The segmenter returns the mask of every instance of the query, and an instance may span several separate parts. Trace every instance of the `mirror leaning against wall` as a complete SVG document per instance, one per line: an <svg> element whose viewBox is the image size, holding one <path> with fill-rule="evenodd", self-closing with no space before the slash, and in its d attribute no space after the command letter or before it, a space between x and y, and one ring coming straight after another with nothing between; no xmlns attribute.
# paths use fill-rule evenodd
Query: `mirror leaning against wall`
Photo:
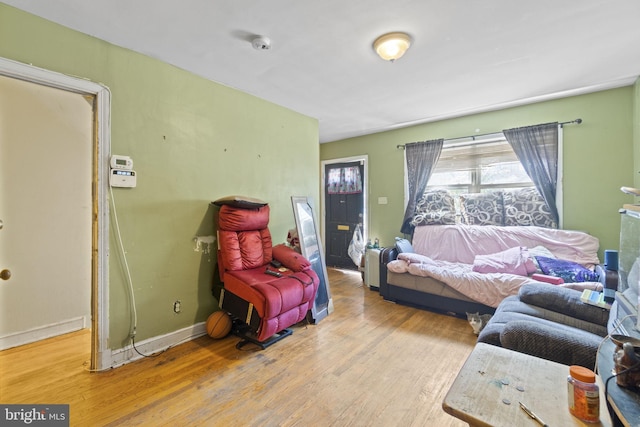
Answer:
<svg viewBox="0 0 640 427"><path fill-rule="evenodd" d="M301 253L311 264L313 269L319 277L320 282L313 307L311 311L311 323L317 323L333 311L333 306L327 274L326 265L323 255L324 253L311 203L307 197L303 196L292 196L291 198L301 251Z"/></svg>

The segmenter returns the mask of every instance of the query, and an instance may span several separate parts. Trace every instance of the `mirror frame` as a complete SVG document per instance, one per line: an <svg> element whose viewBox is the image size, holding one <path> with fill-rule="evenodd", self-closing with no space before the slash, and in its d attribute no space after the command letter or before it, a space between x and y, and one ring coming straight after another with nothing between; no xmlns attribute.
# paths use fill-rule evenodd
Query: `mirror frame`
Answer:
<svg viewBox="0 0 640 427"><path fill-rule="evenodd" d="M319 277L320 282L314 303L311 312L310 323L317 323L333 311L333 305L324 257L324 253L315 218L311 204L306 196L292 196L291 199L300 245L301 253L311 264L313 269Z"/></svg>

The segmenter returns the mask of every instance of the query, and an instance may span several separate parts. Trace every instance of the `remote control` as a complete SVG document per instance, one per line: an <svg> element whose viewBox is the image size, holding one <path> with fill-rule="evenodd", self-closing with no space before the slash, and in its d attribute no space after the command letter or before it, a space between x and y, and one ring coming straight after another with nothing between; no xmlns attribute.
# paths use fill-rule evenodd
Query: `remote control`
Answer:
<svg viewBox="0 0 640 427"><path fill-rule="evenodd" d="M273 267L278 268L282 267L282 263L274 259L269 263L273 266Z"/></svg>
<svg viewBox="0 0 640 427"><path fill-rule="evenodd" d="M265 273L276 277L281 277L282 275L281 273L271 270L267 268L265 271Z"/></svg>

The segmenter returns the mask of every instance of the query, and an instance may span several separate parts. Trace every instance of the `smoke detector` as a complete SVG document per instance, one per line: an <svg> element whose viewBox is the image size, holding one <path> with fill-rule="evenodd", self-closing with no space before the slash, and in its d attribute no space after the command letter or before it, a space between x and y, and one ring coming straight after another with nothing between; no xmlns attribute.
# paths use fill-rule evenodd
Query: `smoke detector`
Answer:
<svg viewBox="0 0 640 427"><path fill-rule="evenodd" d="M252 41L252 45L254 49L259 50L267 50L271 49L271 41L269 38L262 36L256 36Z"/></svg>

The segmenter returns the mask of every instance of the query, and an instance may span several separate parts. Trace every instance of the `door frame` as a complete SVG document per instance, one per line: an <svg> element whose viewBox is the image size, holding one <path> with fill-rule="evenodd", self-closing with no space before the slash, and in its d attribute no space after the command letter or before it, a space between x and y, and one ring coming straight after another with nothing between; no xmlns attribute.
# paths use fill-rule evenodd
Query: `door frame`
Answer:
<svg viewBox="0 0 640 427"><path fill-rule="evenodd" d="M108 315L109 311L108 266L109 240L108 171L110 148L110 117L111 95L109 89L103 85L0 57L0 75L46 86L94 97L95 103L93 122L92 212L91 309L91 370L105 370L110 368L112 363L112 354L108 346L109 328Z"/></svg>
<svg viewBox="0 0 640 427"><path fill-rule="evenodd" d="M325 173L326 167L333 164L353 162L362 162L364 172L363 181L363 227L362 231L364 240L367 241L369 220L368 197L369 190L368 179L368 154L342 158L330 159L321 161L321 189L320 193L321 203L321 230L323 242L325 243L325 251L327 246L326 229L326 205L325 194L326 178Z"/></svg>

